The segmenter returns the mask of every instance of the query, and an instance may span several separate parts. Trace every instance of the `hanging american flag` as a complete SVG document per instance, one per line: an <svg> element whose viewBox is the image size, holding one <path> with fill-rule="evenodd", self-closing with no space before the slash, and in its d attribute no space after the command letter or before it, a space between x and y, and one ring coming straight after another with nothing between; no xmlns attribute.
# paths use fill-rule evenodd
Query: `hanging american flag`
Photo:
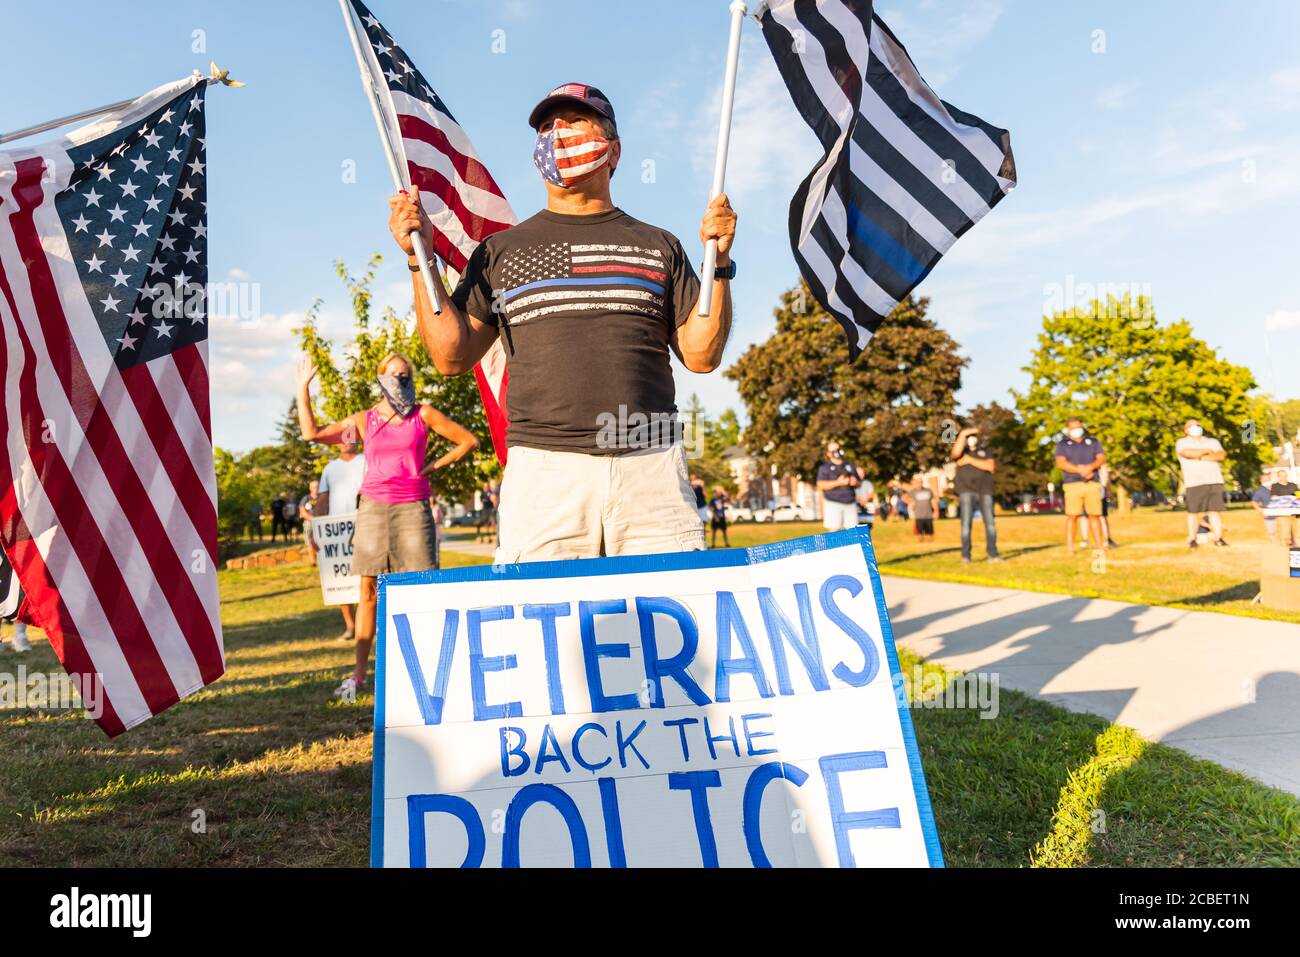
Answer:
<svg viewBox="0 0 1300 957"><path fill-rule="evenodd" d="M0 453L0 539L27 596L25 615L43 629L68 673L103 690L106 703L98 724L112 736L132 727L214 681L225 671L217 593L215 480L209 415L204 94L208 80L196 76L162 87L52 142L0 153L0 418L5 435Z"/></svg>
<svg viewBox="0 0 1300 957"><path fill-rule="evenodd" d="M792 198L789 219L791 245L802 274L818 301L845 328L851 357L857 357L885 316L924 279L945 252L1015 186L1016 174L1008 133L941 100L920 75L907 52L872 9L871 0L770 0L760 17L763 33L797 108L827 151Z"/></svg>
<svg viewBox="0 0 1300 957"><path fill-rule="evenodd" d="M419 188L421 203L434 228L434 251L454 272L462 272L476 244L488 236L518 222L499 187L478 157L468 137L437 93L381 24L360 0L348 0L363 31L363 52L371 80L384 102L390 141L404 161L409 182ZM506 460L506 396L508 380L505 351L498 339L474 370L496 454L503 465Z"/></svg>

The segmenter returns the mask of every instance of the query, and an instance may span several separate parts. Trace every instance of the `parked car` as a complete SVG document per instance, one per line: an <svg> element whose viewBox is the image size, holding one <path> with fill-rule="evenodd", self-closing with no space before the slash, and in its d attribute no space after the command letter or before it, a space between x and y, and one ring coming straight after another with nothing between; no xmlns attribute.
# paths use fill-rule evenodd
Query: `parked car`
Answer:
<svg viewBox="0 0 1300 957"><path fill-rule="evenodd" d="M1056 497L1039 496L1026 501L1022 501L1016 508L1017 512L1025 514L1048 513L1062 510L1063 506L1062 500Z"/></svg>
<svg viewBox="0 0 1300 957"><path fill-rule="evenodd" d="M1131 504L1135 507L1163 505L1168 503L1168 497L1163 493L1156 490L1137 491L1131 495L1130 500Z"/></svg>
<svg viewBox="0 0 1300 957"><path fill-rule="evenodd" d="M480 512L471 510L460 515L448 516L444 521L444 527L477 527L480 523Z"/></svg>
<svg viewBox="0 0 1300 957"><path fill-rule="evenodd" d="M759 509L753 513L755 522L775 522L816 521L816 516L813 509L792 504L777 505L774 509Z"/></svg>
<svg viewBox="0 0 1300 957"><path fill-rule="evenodd" d="M729 504L724 511L728 522L733 524L739 522L751 522L755 520L753 509L743 505Z"/></svg>

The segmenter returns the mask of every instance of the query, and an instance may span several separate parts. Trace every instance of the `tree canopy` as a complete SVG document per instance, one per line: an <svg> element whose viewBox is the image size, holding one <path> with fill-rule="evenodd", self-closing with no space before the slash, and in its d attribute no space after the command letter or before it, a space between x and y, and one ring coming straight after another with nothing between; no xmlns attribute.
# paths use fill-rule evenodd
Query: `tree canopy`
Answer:
<svg viewBox="0 0 1300 957"><path fill-rule="evenodd" d="M775 314L778 328L767 341L752 346L724 374L735 381L751 422L744 434L751 453L784 471L811 481L828 439L837 439L868 475L885 479L909 474L947 461L951 440L943 441L954 416L954 394L961 385L961 370L966 364L956 341L927 317L929 299L908 297L891 312L857 361L849 363L841 327L823 310L803 283L785 292Z"/></svg>

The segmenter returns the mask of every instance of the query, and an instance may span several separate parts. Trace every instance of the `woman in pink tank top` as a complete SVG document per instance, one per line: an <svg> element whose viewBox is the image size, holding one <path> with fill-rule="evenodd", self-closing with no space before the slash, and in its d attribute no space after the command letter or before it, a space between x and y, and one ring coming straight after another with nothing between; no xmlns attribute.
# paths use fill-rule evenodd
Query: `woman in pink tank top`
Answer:
<svg viewBox="0 0 1300 957"><path fill-rule="evenodd" d="M378 382L383 397L377 405L324 427L316 426L309 389L317 370L309 358L301 361L298 372L298 409L303 439L325 444L354 443L359 435L364 443L365 467L354 530L351 572L361 578L361 594L355 621L355 670L336 691L336 696L350 699L365 686L369 656L376 625L376 576L392 572L418 571L436 568L436 532L431 514L429 474L468 455L479 443L470 432L431 406L415 401L411 362L404 356L392 353L378 364ZM455 447L431 463L426 462L429 431L453 443Z"/></svg>

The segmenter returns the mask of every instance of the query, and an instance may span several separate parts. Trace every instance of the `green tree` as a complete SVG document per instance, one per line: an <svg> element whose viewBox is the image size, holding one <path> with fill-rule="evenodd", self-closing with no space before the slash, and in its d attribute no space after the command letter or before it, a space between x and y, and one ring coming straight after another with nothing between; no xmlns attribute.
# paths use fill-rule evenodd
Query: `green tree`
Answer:
<svg viewBox="0 0 1300 957"><path fill-rule="evenodd" d="M977 428L993 455L997 466L994 477L997 496L1008 500L1017 498L1024 493L1034 494L1044 492L1049 478L1031 429L1018 419L1014 411L995 402L974 406L966 416L963 424Z"/></svg>
<svg viewBox="0 0 1300 957"><path fill-rule="evenodd" d="M697 395L693 393L679 416L684 426L689 471L703 480L707 488L722 486L733 494L737 492L734 476L723 454L725 450L739 441L739 424L734 410L727 409L715 422L708 414Z"/></svg>
<svg viewBox="0 0 1300 957"><path fill-rule="evenodd" d="M500 467L495 458L483 409L473 375L443 377L434 367L418 331L387 308L376 320L372 315L374 272L383 257L373 254L362 276L353 276L342 261L336 262L336 271L349 293L354 320L353 338L343 346L343 363L334 362L331 340L323 338L317 325L321 301L314 302L299 333L302 349L317 364L320 393L316 402L318 415L325 421L336 421L380 401L377 377L378 362L389 353L399 352L411 358L418 400L432 405L479 437L480 447L475 453L435 474L435 494L454 503L468 501L484 481L500 475ZM444 453L443 443L431 434L427 455L430 462Z"/></svg>
<svg viewBox="0 0 1300 957"><path fill-rule="evenodd" d="M908 297L883 322L869 346L854 364L847 361L841 327L820 307L803 283L783 293L780 307L775 310L777 330L767 341L750 347L725 374L736 383L750 420L744 436L753 454L781 470L812 480L827 440L837 438L868 475L886 480L947 461L952 441L944 442L945 427L954 416L954 394L960 386L964 359L955 340L926 317L929 299Z"/></svg>
<svg viewBox="0 0 1300 957"><path fill-rule="evenodd" d="M1157 322L1153 305L1146 297L1110 299L1046 316L1027 371L1032 379L1024 392L1013 391L1019 415L1034 436L1040 468L1047 468L1053 447L1070 417L1077 415L1104 445L1113 482L1120 491L1120 509L1127 509L1128 492L1151 488L1175 492L1181 473L1174 447L1187 418L1199 418L1207 434L1219 439L1228 453L1227 471L1258 471L1264 438L1251 424L1255 410L1249 392L1256 386L1250 370L1222 359L1204 342L1196 338L1185 319L1164 326Z"/></svg>

